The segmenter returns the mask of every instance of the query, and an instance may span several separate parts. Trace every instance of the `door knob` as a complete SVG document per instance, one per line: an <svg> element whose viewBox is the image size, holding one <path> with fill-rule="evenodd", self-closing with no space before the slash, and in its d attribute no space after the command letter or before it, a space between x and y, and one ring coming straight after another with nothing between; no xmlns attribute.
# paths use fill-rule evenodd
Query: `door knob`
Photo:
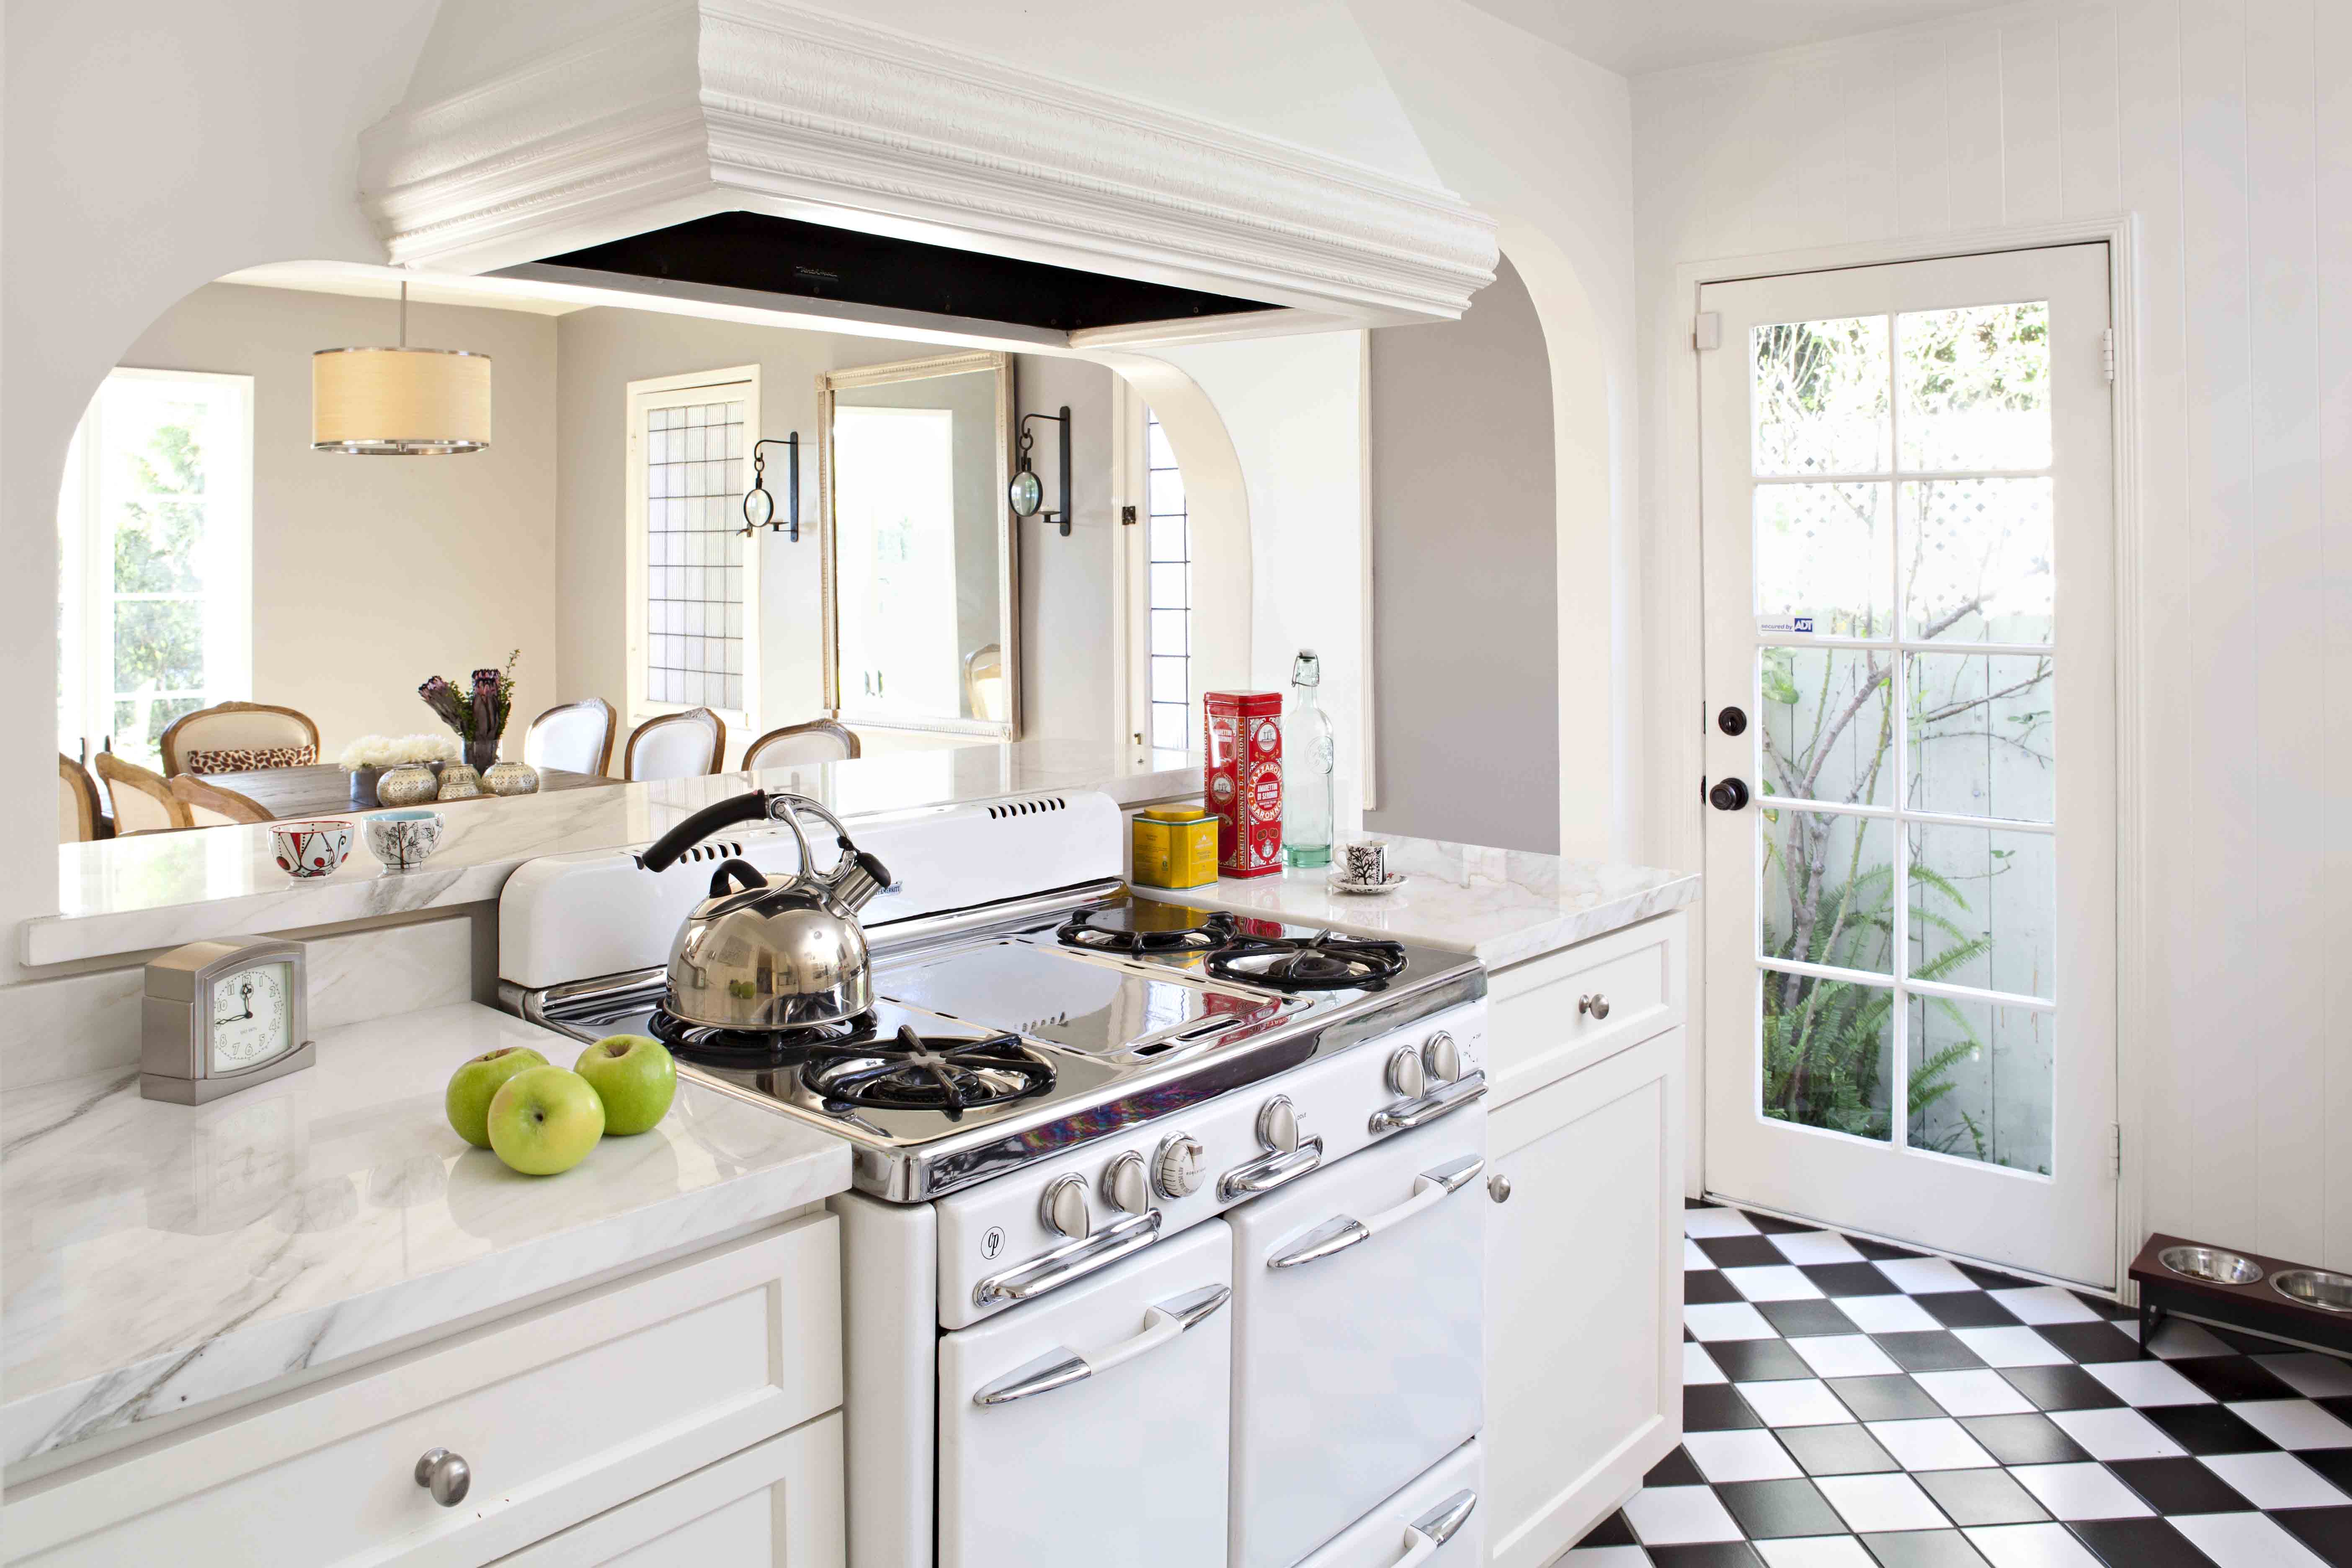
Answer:
<svg viewBox="0 0 2352 1568"><path fill-rule="evenodd" d="M455 1507L466 1498L470 1485L470 1468L463 1458L444 1447L434 1447L421 1456L415 1468L414 1475L416 1484L428 1489L435 1501L444 1507Z"/></svg>
<svg viewBox="0 0 2352 1568"><path fill-rule="evenodd" d="M1717 809L1727 812L1738 811L1746 806L1749 799L1748 788L1744 782L1737 778L1724 778L1715 783L1708 792L1708 801Z"/></svg>

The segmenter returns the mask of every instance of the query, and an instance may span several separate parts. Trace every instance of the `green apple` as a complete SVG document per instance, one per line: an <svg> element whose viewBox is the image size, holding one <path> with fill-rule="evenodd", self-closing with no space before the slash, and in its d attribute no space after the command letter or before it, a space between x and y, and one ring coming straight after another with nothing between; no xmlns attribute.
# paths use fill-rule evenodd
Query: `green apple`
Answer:
<svg viewBox="0 0 2352 1568"><path fill-rule="evenodd" d="M573 1069L589 1082L604 1104L607 1135L629 1135L647 1131L662 1120L672 1103L677 1081L673 1057L658 1041L644 1036L616 1035L602 1038L582 1052Z"/></svg>
<svg viewBox="0 0 2352 1568"><path fill-rule="evenodd" d="M577 1073L552 1066L536 1066L517 1074L501 1086L491 1100L488 1120L490 1146L503 1163L521 1173L538 1175L559 1173L579 1163L603 1137L605 1118L603 1104L593 1089Z"/></svg>
<svg viewBox="0 0 2352 1568"><path fill-rule="evenodd" d="M538 1051L524 1047L504 1047L467 1060L451 1078L445 1095L445 1110L450 1125L467 1142L478 1147L490 1148L488 1118L490 1103L498 1089L509 1079L527 1068L550 1065Z"/></svg>

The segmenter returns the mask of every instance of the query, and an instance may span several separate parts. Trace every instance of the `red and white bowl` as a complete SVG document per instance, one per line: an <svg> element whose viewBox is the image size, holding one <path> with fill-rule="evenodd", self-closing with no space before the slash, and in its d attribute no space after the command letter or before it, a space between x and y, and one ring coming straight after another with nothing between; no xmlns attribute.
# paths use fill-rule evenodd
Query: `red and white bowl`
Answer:
<svg viewBox="0 0 2352 1568"><path fill-rule="evenodd" d="M341 868L352 849L354 836L353 823L346 820L326 819L272 824L270 833L274 858L278 868L298 879L329 876Z"/></svg>

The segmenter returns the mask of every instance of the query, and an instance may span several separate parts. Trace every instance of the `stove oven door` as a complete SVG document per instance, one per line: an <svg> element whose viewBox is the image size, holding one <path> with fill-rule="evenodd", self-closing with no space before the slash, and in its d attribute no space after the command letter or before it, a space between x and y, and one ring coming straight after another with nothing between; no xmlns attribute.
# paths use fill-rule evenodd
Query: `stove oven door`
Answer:
<svg viewBox="0 0 2352 1568"><path fill-rule="evenodd" d="M1113 1563L1146 1568L1197 1568L1223 1563L1227 1534L1232 1237L1222 1221L1202 1223L1108 1273L941 1337L939 1386L938 1568L1096 1568Z"/></svg>
<svg viewBox="0 0 2352 1568"><path fill-rule="evenodd" d="M1291 1568L1470 1440L1481 1429L1485 1117L1472 1111L1381 1142L1229 1214L1235 1256L1232 1568Z"/></svg>

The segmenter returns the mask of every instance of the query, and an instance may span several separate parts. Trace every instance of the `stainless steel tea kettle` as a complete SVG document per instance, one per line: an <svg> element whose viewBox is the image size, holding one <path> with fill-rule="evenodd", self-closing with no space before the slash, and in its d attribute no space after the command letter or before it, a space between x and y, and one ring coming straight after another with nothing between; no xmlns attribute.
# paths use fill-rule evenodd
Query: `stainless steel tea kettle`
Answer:
<svg viewBox="0 0 2352 1568"><path fill-rule="evenodd" d="M891 883L890 874L876 858L856 848L840 821L818 802L789 793L756 791L730 798L691 815L637 858L643 869L661 872L708 835L736 824L770 818L786 826L799 847L799 868L787 879L773 881L740 858L723 860L713 873L709 896L693 909L673 944L667 966L667 1011L688 1023L739 1030L772 1030L838 1022L868 1011L874 1000L867 944L856 913ZM816 816L835 831L839 854L830 870L815 869L802 814Z"/></svg>

